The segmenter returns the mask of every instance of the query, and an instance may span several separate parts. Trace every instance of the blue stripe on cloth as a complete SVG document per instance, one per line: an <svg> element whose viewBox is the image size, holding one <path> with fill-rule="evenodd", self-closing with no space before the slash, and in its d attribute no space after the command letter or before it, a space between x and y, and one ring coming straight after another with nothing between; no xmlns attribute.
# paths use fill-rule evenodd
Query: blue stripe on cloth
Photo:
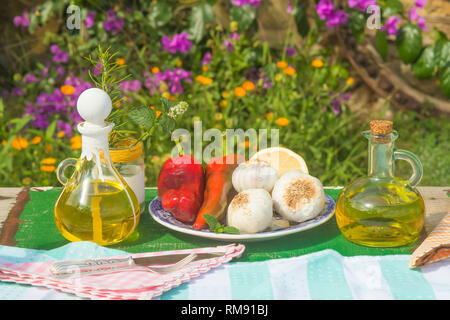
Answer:
<svg viewBox="0 0 450 320"><path fill-rule="evenodd" d="M337 252L330 250L324 250L324 251L308 256L307 274L309 290L311 299L324 300L329 300L336 299L345 300L354 299L346 280L342 263L342 259Z"/></svg>
<svg viewBox="0 0 450 320"><path fill-rule="evenodd" d="M436 299L432 288L419 270L412 270L408 268L409 258L398 259L392 258L390 259L380 259L379 264L383 274L389 286L394 299L405 300L425 300Z"/></svg>
<svg viewBox="0 0 450 320"><path fill-rule="evenodd" d="M248 263L242 262L244 263L231 263L227 266L231 287L232 299L251 300L258 300L273 299L273 293L270 279L271 277L267 262L252 262Z"/></svg>

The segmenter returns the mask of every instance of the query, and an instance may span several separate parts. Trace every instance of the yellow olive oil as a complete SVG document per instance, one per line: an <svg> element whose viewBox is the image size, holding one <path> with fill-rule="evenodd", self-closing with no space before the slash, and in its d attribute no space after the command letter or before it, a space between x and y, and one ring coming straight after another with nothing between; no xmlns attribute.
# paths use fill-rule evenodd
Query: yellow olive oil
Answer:
<svg viewBox="0 0 450 320"><path fill-rule="evenodd" d="M377 178L373 177L359 178L348 188L341 193L337 202L336 213L337 224L345 238L355 243L372 247L393 247L405 245L416 240L421 232L424 222L424 201L416 189L411 187L406 181L396 177Z"/></svg>
<svg viewBox="0 0 450 320"><path fill-rule="evenodd" d="M128 185L125 184L125 189L121 183L113 181L105 181L94 179L88 179L79 184L66 184L66 187L60 196L55 207L55 221L58 228L62 235L70 241L92 241L100 245L109 245L120 242L130 235L138 224L140 216L140 209L138 201L136 197Z"/></svg>

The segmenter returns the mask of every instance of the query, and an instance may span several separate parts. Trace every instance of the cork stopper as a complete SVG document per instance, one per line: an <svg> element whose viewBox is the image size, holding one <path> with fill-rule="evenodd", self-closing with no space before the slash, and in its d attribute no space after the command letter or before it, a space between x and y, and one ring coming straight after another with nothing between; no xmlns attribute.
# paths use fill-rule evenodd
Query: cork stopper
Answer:
<svg viewBox="0 0 450 320"><path fill-rule="evenodd" d="M375 135L387 135L391 133L392 133L393 126L393 122L386 120L372 120L371 122L370 120L370 125L371 133Z"/></svg>

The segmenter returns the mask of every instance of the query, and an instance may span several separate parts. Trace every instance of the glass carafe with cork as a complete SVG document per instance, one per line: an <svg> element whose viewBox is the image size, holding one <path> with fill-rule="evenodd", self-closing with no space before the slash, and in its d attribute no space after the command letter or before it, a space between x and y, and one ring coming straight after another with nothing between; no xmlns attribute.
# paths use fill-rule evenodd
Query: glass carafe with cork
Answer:
<svg viewBox="0 0 450 320"><path fill-rule="evenodd" d="M415 186L420 182L423 172L422 165L416 156L410 152L403 150L394 150L394 141L398 138L398 134L393 128L393 123L386 120L372 120L370 124L370 131L365 131L361 134L369 140L368 152L368 176L357 179L344 188L338 199L336 209L336 216L338 227L346 239L358 244L373 247L393 247L405 245L417 240L424 223L424 200ZM405 180L394 175L394 160L406 160L412 167L413 173L409 180Z"/></svg>
<svg viewBox="0 0 450 320"><path fill-rule="evenodd" d="M55 209L55 222L62 235L70 241L92 241L100 245L109 245L120 242L129 236L139 224L140 212L139 202L135 194L111 162L109 151L108 136L112 129L114 124L104 121L111 111L111 99L105 91L97 88L92 88L84 91L80 96L77 102L77 108L80 116L86 121L78 124L78 129L82 137L82 153L79 159L68 158L62 161L57 170L57 177L64 187L56 202ZM63 171L70 166L75 166L75 170L70 178L66 178Z"/></svg>

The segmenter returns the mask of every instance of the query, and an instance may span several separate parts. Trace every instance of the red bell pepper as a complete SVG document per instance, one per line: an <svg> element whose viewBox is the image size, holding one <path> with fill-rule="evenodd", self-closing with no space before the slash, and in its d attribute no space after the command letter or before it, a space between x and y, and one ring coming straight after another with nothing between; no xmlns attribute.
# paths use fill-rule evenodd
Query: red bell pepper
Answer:
<svg viewBox="0 0 450 320"><path fill-rule="evenodd" d="M203 203L200 209L194 224L194 229L198 230L202 229L207 225L203 215L206 214L210 214L220 221L225 215L228 204L236 193L232 185L231 177L234 170L245 158L242 156L234 154L230 154L226 156L214 158L206 165L206 184Z"/></svg>
<svg viewBox="0 0 450 320"><path fill-rule="evenodd" d="M158 181L158 195L165 210L173 214L175 218L183 222L192 223L195 219L199 209L203 201L204 181L204 169L200 162L194 158L188 155L183 155L178 157L169 159L164 163L159 174Z"/></svg>

